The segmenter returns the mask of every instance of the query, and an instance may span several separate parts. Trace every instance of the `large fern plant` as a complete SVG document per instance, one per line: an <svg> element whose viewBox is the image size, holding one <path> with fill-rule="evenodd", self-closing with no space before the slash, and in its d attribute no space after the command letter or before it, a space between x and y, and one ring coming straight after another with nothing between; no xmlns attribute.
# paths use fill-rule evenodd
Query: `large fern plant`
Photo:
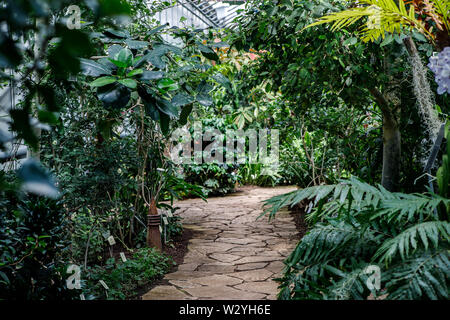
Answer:
<svg viewBox="0 0 450 320"><path fill-rule="evenodd" d="M266 200L264 214L268 214L270 219L283 207L305 202L315 208L305 217L311 226L307 234L302 238L295 249L285 261L284 275L281 280L279 299L366 299L370 296L381 296L388 299L448 299L450 267L449 248L449 240L450 229L449 216L450 200L447 193L409 194L389 192L381 186L374 187L353 177L337 184L310 187ZM438 170L438 183L440 190L448 190L449 175L448 158L450 154L450 142L446 142L448 154L444 156L443 166ZM366 284L371 274L367 272L367 268L374 265L381 269L381 285L379 291Z"/></svg>
<svg viewBox="0 0 450 320"><path fill-rule="evenodd" d="M437 195L391 193L381 186L373 187L355 178L351 178L335 185L317 186L296 191L269 199L266 211L271 217L282 207L296 204L304 200L312 201L317 206L306 218L313 226L300 242L285 262L286 266L281 283L279 298L284 299L365 299L370 295L388 295L387 299L416 299L420 298L439 299L448 299L448 277L450 273L449 244L450 224L447 219L443 220L439 218L438 211L441 205L448 207L450 200ZM377 265L381 270L381 290L369 290L366 284L369 275L365 271L369 265Z"/></svg>

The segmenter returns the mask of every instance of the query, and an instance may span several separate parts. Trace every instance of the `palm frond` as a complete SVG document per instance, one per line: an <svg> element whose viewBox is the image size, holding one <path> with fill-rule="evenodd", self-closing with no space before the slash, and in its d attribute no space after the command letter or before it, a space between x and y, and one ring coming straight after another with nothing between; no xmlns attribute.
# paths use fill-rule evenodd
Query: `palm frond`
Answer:
<svg viewBox="0 0 450 320"><path fill-rule="evenodd" d="M389 269L383 273L387 280L385 286L389 294L388 298L393 299L406 300L419 299L425 297L433 300L442 299L448 299L448 284L450 273L450 266L448 246L434 252L419 252L414 256L401 263L394 265Z"/></svg>
<svg viewBox="0 0 450 320"><path fill-rule="evenodd" d="M442 204L446 206L450 206L450 200L434 194L430 195L416 194L393 193L388 191L380 185L375 187L361 181L352 176L349 180L341 180L339 184L331 185L315 186L294 191L287 194L276 196L265 201L262 215L269 214L269 219L273 219L276 214L281 208L295 205L304 200L310 200L316 208L307 218L308 221L316 222L325 217L334 217L338 215L343 211L348 214L350 212L355 212L360 215L366 212L370 212L372 220L381 218L389 222L395 221L405 223L412 221L418 216L429 219L435 220L434 211Z"/></svg>
<svg viewBox="0 0 450 320"><path fill-rule="evenodd" d="M351 25L366 17L368 18L365 24L361 28L360 33L364 42L374 41L381 37L384 38L386 33L400 33L403 28L410 29L414 28L433 41L433 36L426 28L425 24L415 17L414 7L410 6L409 11L406 7L403 1L398 1L398 7L394 0L364 0L359 2L364 5L339 12L335 12L322 17L316 22L309 25L303 29L323 24L331 24L331 30L334 31L342 29Z"/></svg>
<svg viewBox="0 0 450 320"><path fill-rule="evenodd" d="M339 269L329 266L325 266L326 270L340 277L338 281L334 282L330 288L326 297L327 299L338 300L364 300L365 298L363 294L368 291L366 284L367 276L365 272L366 267L370 265L365 263L362 267L354 268L349 272L345 272Z"/></svg>
<svg viewBox="0 0 450 320"><path fill-rule="evenodd" d="M363 230L344 222L341 222L335 225L324 225L318 224L304 236L295 249L285 262L288 267L292 267L300 263L303 265L329 260L330 258L337 257L340 259L346 256L351 257L355 255L362 256L373 251L377 244L377 237L369 230Z"/></svg>
<svg viewBox="0 0 450 320"><path fill-rule="evenodd" d="M450 22L449 24L450 16L450 0L433 0L434 5L434 9L436 13L442 16L442 21L446 27L447 31L450 32Z"/></svg>
<svg viewBox="0 0 450 320"><path fill-rule="evenodd" d="M428 249L429 243L432 243L436 249L441 236L443 241L449 242L450 227L450 223L446 221L430 221L416 224L402 232L392 239L385 241L381 247L377 251L373 257L373 259L379 259L387 264L391 262L398 252L403 260L404 260L419 247L417 246L421 241L425 249Z"/></svg>

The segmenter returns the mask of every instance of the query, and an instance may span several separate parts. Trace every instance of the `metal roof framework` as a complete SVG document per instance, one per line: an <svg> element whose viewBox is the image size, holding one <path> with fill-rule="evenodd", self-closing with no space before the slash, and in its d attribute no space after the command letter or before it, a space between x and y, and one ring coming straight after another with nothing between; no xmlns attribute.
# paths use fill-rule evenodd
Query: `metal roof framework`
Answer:
<svg viewBox="0 0 450 320"><path fill-rule="evenodd" d="M234 18L238 16L239 5L246 3L243 1L216 1L194 0L179 0L177 4L180 5L201 20L206 24L212 27L221 28L232 27L232 23ZM219 18L216 11L216 5L219 3L227 3L234 6L227 13L224 17Z"/></svg>

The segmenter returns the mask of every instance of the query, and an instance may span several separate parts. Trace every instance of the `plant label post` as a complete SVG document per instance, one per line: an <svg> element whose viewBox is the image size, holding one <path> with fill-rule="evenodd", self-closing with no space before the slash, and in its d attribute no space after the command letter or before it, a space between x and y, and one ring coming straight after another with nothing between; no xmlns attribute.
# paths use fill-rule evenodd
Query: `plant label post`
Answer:
<svg viewBox="0 0 450 320"><path fill-rule="evenodd" d="M156 206L156 200L152 199L147 217L147 246L158 249L159 251L163 251L162 250L161 234L159 228L161 219Z"/></svg>

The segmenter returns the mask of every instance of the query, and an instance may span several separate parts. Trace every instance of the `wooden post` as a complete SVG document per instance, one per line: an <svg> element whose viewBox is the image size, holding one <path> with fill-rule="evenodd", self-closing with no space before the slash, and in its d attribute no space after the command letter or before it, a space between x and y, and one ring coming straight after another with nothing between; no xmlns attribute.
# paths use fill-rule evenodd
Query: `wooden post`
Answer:
<svg viewBox="0 0 450 320"><path fill-rule="evenodd" d="M162 251L161 235L159 230L160 222L160 216L158 213L156 205L156 200L152 198L147 217L147 246L152 248L156 248L157 250Z"/></svg>

